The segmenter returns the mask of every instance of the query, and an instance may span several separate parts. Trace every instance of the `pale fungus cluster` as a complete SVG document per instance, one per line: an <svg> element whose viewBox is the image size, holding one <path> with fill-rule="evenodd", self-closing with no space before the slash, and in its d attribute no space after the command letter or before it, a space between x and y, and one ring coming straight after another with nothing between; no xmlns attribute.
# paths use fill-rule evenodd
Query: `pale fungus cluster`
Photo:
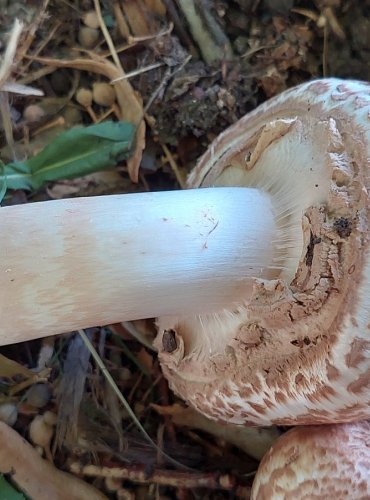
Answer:
<svg viewBox="0 0 370 500"><path fill-rule="evenodd" d="M253 498L368 498L370 494L370 455L368 423L355 423L370 418L370 276L369 248L370 206L369 197L370 85L362 82L327 79L305 83L271 99L230 127L212 143L189 178L189 190L55 201L1 208L0 232L6 235L1 247L0 337L3 344L119 321L158 317L158 336L155 343L165 376L174 392L209 418L228 423L259 426L278 425L301 426L279 438L262 462L252 491ZM80 95L80 104L88 108L95 97L92 89L92 98ZM32 257L22 242L33 246Z"/></svg>
<svg viewBox="0 0 370 500"><path fill-rule="evenodd" d="M90 116L93 122L99 121L98 117L93 109L93 104L97 105L103 108L111 108L119 118L120 114L116 102L116 92L113 86L106 82L101 82L97 81L92 84L92 88L84 87L78 88L75 94L75 101L82 106Z"/></svg>

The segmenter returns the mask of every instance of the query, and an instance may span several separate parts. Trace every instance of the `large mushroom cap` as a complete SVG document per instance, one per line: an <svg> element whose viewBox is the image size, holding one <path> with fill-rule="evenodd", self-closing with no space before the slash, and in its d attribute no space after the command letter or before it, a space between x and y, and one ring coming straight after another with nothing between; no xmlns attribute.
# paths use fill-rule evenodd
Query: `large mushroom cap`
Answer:
<svg viewBox="0 0 370 500"><path fill-rule="evenodd" d="M163 369L173 390L190 404L209 417L234 423L256 425L283 424L287 425L354 421L370 417L370 263L368 258L369 228L370 87L367 83L328 79L308 83L289 90L264 104L229 128L215 140L198 164L189 181L190 187L225 186L247 186L256 187L270 194L275 207L277 220L284 237L277 256L278 279L266 280L256 279L253 297L217 314L189 317L165 317L158 320L159 332L156 343ZM170 353L164 335L172 338Z"/></svg>
<svg viewBox="0 0 370 500"><path fill-rule="evenodd" d="M370 426L368 422L355 424L297 427L289 431L276 442L262 460L258 469L253 485L251 496L251 500L290 500L307 499L364 500L370 498Z"/></svg>

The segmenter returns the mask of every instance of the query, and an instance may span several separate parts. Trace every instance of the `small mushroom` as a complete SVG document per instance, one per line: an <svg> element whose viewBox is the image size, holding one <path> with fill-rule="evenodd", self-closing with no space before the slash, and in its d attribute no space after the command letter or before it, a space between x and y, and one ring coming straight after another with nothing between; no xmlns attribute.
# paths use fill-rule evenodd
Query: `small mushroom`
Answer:
<svg viewBox="0 0 370 500"><path fill-rule="evenodd" d="M95 10L92 10L85 12L82 17L82 20L84 24L90 28L94 29L98 29L100 25L99 19L97 14Z"/></svg>
<svg viewBox="0 0 370 500"><path fill-rule="evenodd" d="M79 29L78 36L78 40L82 47L86 49L90 49L94 48L97 43L99 39L100 32L96 29L88 26L81 26Z"/></svg>
<svg viewBox="0 0 370 500"><path fill-rule="evenodd" d="M370 342L369 225L370 221L369 182L370 87L367 83L331 79L309 82L289 90L259 107L220 135L206 152L189 178L189 189L180 192L150 193L53 201L1 208L0 232L3 236L0 253L0 342L7 343L120 321L159 316L157 346L164 372L173 390L207 417L237 424L286 425L356 421L370 417Z"/></svg>
<svg viewBox="0 0 370 500"><path fill-rule="evenodd" d="M334 498L342 500L365 499L370 498L370 483L369 479L370 463L370 422L362 422L355 424L297 427L289 431L276 441L260 463L253 485L251 496L251 500L324 499Z"/></svg>
<svg viewBox="0 0 370 500"><path fill-rule="evenodd" d="M90 108L92 104L93 99L92 95L92 91L88 88L80 87L76 92L75 97L76 101L82 106L86 108Z"/></svg>
<svg viewBox="0 0 370 500"><path fill-rule="evenodd" d="M115 103L116 99L116 94L115 90L113 86L107 83L103 82L94 82L93 87L93 99L95 103L101 106L110 107Z"/></svg>
<svg viewBox="0 0 370 500"><path fill-rule="evenodd" d="M37 104L31 104L31 105L26 106L23 112L23 117L27 123L34 123L40 121L45 115L45 111L42 107Z"/></svg>
<svg viewBox="0 0 370 500"><path fill-rule="evenodd" d="M52 455L50 449L50 445L52 438L54 434L54 427L56 423L57 418L55 414L47 410L43 415L36 415L32 421L30 425L29 432L30 439L34 445L38 446L44 451L46 456L48 460L52 462Z"/></svg>
<svg viewBox="0 0 370 500"><path fill-rule="evenodd" d="M98 119L93 109L92 110L93 95L92 91L88 88L80 87L76 92L75 97L76 101L82 106L84 107L89 114L93 122L95 123L99 120Z"/></svg>
<svg viewBox="0 0 370 500"><path fill-rule="evenodd" d="M93 94L92 92L94 102L99 105L103 107L107 107L116 114L116 115L120 120L121 113L117 104L116 103L116 92L113 86L108 83L104 82L94 82L93 85Z"/></svg>

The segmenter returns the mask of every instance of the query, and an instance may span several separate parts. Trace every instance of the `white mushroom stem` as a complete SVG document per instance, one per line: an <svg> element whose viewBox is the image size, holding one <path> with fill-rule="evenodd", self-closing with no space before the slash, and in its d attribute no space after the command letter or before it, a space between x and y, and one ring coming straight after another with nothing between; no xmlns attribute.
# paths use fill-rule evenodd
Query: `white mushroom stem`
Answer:
<svg viewBox="0 0 370 500"><path fill-rule="evenodd" d="M273 207L269 196L256 189L242 188L211 188L176 192L136 194L52 201L0 208L0 233L2 237L0 256L0 343L5 344L119 321L175 314L193 314L216 311L248 298L251 291L253 277L262 278L274 276L274 247L278 236Z"/></svg>

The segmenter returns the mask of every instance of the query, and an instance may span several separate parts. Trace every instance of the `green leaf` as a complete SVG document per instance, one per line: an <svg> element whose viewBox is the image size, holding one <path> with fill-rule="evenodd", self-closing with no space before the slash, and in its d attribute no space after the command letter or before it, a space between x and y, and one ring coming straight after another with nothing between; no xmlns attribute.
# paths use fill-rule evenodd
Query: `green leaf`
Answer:
<svg viewBox="0 0 370 500"><path fill-rule="evenodd" d="M16 162L4 166L2 170L0 178L0 182L4 182L6 188L13 189L24 189L28 190L32 188L31 178L32 176L28 167L26 163Z"/></svg>
<svg viewBox="0 0 370 500"><path fill-rule="evenodd" d="M0 499L3 500L25 500L25 496L19 492L5 479L3 475L0 475Z"/></svg>
<svg viewBox="0 0 370 500"><path fill-rule="evenodd" d="M46 182L83 176L103 169L112 167L129 155L131 149L135 131L133 125L128 122L115 122L108 121L82 128L71 129L61 134L52 142L34 157L23 162L14 162L5 166L0 176L0 184L5 181L8 189L20 189L37 190Z"/></svg>

